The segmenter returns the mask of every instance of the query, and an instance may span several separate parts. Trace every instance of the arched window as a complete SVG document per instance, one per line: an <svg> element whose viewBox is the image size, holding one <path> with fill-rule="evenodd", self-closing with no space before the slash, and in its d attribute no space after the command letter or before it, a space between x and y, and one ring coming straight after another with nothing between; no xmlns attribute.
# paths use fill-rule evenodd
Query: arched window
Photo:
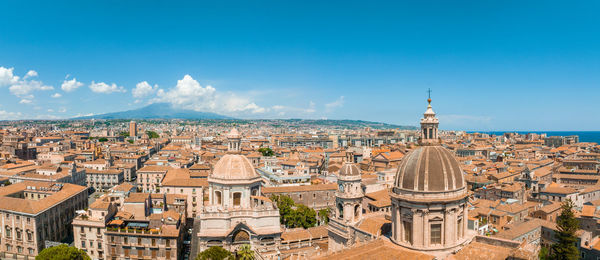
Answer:
<svg viewBox="0 0 600 260"><path fill-rule="evenodd" d="M359 216L361 212L360 211L360 207L359 205L355 205L354 210L354 221L358 221L359 220Z"/></svg>
<svg viewBox="0 0 600 260"><path fill-rule="evenodd" d="M240 230L236 232L233 237L233 241L234 243L239 242L249 242L250 240L249 233L243 230Z"/></svg>
<svg viewBox="0 0 600 260"><path fill-rule="evenodd" d="M343 205L340 203L339 202L337 209L338 207L338 213L339 219L343 219L344 218L343 213Z"/></svg>

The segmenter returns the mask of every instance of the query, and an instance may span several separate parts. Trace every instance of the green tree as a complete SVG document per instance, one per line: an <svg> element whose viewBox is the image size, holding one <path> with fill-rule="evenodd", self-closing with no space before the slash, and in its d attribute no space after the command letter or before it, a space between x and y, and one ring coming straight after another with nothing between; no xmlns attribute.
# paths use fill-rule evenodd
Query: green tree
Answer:
<svg viewBox="0 0 600 260"><path fill-rule="evenodd" d="M316 214L315 210L304 205L300 204L296 204L289 196L280 195L278 196L272 196L271 198L276 204L279 210L280 214L280 222L284 225L289 228L293 228L300 227L306 228L315 226L317 222Z"/></svg>
<svg viewBox="0 0 600 260"><path fill-rule="evenodd" d="M108 141L108 139L104 137L102 137L97 140L100 142L104 142Z"/></svg>
<svg viewBox="0 0 600 260"><path fill-rule="evenodd" d="M90 260L90 257L86 253L86 252L80 249L73 247L68 246L65 244L60 244L62 245L47 248L42 250L35 259L38 260Z"/></svg>
<svg viewBox="0 0 600 260"><path fill-rule="evenodd" d="M542 246L539 253L538 258L541 260L550 260L550 257L549 252L547 247Z"/></svg>
<svg viewBox="0 0 600 260"><path fill-rule="evenodd" d="M237 254L237 259L240 260L253 260L255 259L254 254L254 252L249 244L244 244L238 249Z"/></svg>
<svg viewBox="0 0 600 260"><path fill-rule="evenodd" d="M119 136L125 137L129 137L131 135L127 132L121 132L120 131Z"/></svg>
<svg viewBox="0 0 600 260"><path fill-rule="evenodd" d="M561 260L573 260L579 258L579 254L577 246L576 247L577 239L575 233L577 230L579 225L577 220L574 215L573 209L574 205L572 201L569 199L562 203L560 215L556 219L558 231L554 234L558 242L552 245L551 258Z"/></svg>
<svg viewBox="0 0 600 260"><path fill-rule="evenodd" d="M271 148L267 147L262 147L264 148L260 148L259 147L258 152L262 153L263 156L273 156L274 154L274 153Z"/></svg>
<svg viewBox="0 0 600 260"><path fill-rule="evenodd" d="M129 143L132 144L135 142L132 140L128 140Z"/></svg>
<svg viewBox="0 0 600 260"><path fill-rule="evenodd" d="M228 251L219 246L213 246L208 249L201 252L195 259L196 260L218 260L233 259L233 255Z"/></svg>
<svg viewBox="0 0 600 260"><path fill-rule="evenodd" d="M329 216L330 212L329 208L326 208L319 210L318 213L319 220L321 225L327 225L329 221Z"/></svg>
<svg viewBox="0 0 600 260"><path fill-rule="evenodd" d="M157 138L159 138L159 136L156 132L152 131L146 131L146 133L150 139Z"/></svg>

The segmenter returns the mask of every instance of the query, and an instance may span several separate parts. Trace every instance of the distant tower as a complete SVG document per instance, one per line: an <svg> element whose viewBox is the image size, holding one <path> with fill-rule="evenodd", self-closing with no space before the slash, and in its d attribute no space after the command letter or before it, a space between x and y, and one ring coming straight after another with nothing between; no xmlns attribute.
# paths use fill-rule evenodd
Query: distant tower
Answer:
<svg viewBox="0 0 600 260"><path fill-rule="evenodd" d="M435 144L439 143L439 139L438 130L439 121L435 113L432 108L431 103L431 98L430 96L431 90L428 90L429 94L428 102L428 106L423 118L421 120L421 133L419 142L422 144Z"/></svg>
<svg viewBox="0 0 600 260"><path fill-rule="evenodd" d="M329 239L329 251L332 252L338 251L354 244L356 238L355 231L355 227L362 219L362 201L364 196L361 185L361 173L359 168L353 163L349 162L345 162L339 172L338 181L338 188L335 194L336 198L336 203L330 219L328 231Z"/></svg>
<svg viewBox="0 0 600 260"><path fill-rule="evenodd" d="M135 121L131 121L129 124L129 133L130 137L136 137L138 135L137 128L137 123Z"/></svg>
<svg viewBox="0 0 600 260"><path fill-rule="evenodd" d="M239 153L241 150L241 137L237 129L235 127L228 133L227 137L228 145L228 152L231 153Z"/></svg>

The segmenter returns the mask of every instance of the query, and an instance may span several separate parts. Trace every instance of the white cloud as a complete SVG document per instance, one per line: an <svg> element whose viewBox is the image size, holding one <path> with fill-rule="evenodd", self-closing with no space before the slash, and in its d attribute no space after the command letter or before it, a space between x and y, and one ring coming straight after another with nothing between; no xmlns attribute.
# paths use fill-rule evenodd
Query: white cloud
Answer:
<svg viewBox="0 0 600 260"><path fill-rule="evenodd" d="M31 94L34 91L40 90L44 91L48 90L52 90L55 89L51 86L44 85L41 81L31 80L21 80L16 83L10 86L9 89L11 93L15 95L20 97Z"/></svg>
<svg viewBox="0 0 600 260"><path fill-rule="evenodd" d="M151 86L147 81L143 81L136 84L136 86L132 91L132 93L133 97L138 98L142 98L150 95L154 93L155 93L158 88L158 85L154 85L154 87Z"/></svg>
<svg viewBox="0 0 600 260"><path fill-rule="evenodd" d="M344 103L344 96L340 96L338 99L330 103L325 104L326 110L327 112L331 112L334 108L343 107Z"/></svg>
<svg viewBox="0 0 600 260"><path fill-rule="evenodd" d="M18 82L19 78L19 77L14 75L13 72L14 68L9 68L1 67L0 65L0 87L5 86L11 85Z"/></svg>
<svg viewBox="0 0 600 260"><path fill-rule="evenodd" d="M56 93L51 96L53 98L59 98L63 96L59 93Z"/></svg>
<svg viewBox="0 0 600 260"><path fill-rule="evenodd" d="M114 83L110 85L107 84L103 82L95 83L93 80L92 82L89 86L89 87L93 92L98 93L108 94L116 92L121 92L123 93L127 91L123 88L124 87L118 86Z"/></svg>
<svg viewBox="0 0 600 260"><path fill-rule="evenodd" d="M247 97L240 96L234 93L229 92L225 94L218 93L214 87L210 86L203 87L194 79L189 75L185 75L182 79L177 81L177 86L168 90L158 89L156 98L151 101L156 102L165 102L170 103L174 106L190 110L230 114L234 114L243 112L258 113L264 113L269 110L259 106Z"/></svg>
<svg viewBox="0 0 600 260"><path fill-rule="evenodd" d="M44 91L49 90L55 89L51 86L44 85L42 81L28 79L32 77L37 77L37 72L32 70L28 71L26 75L21 79L13 74L14 68L10 68L0 67L0 86L9 86L9 92L18 97L22 98L21 103L28 104L32 102L33 96L32 92L40 90Z"/></svg>
<svg viewBox="0 0 600 260"><path fill-rule="evenodd" d="M64 108L60 108L58 111L58 112L63 113L64 113L68 110L67 109L63 107Z"/></svg>
<svg viewBox="0 0 600 260"><path fill-rule="evenodd" d="M33 70L29 70L25 76L24 75L24 79L30 78L33 77L37 77L38 75L38 73L37 72Z"/></svg>
<svg viewBox="0 0 600 260"><path fill-rule="evenodd" d="M70 92L75 90L80 87L84 85L83 83L77 81L76 78L74 78L70 80L65 79L62 84L61 87L62 90L66 92Z"/></svg>
<svg viewBox="0 0 600 260"><path fill-rule="evenodd" d="M52 109L47 109L47 111L52 113L53 112L55 111Z"/></svg>
<svg viewBox="0 0 600 260"><path fill-rule="evenodd" d="M4 110L0 110L0 120L12 120L21 118L22 114L19 112L8 112Z"/></svg>

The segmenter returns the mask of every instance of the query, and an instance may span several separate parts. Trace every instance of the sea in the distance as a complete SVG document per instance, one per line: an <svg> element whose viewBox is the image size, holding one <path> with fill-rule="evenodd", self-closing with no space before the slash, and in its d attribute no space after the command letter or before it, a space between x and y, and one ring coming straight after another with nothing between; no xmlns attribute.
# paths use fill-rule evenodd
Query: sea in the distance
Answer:
<svg viewBox="0 0 600 260"><path fill-rule="evenodd" d="M469 133L484 133L492 135L502 135L505 133L514 133L525 134L532 133L541 134L545 133L548 136L566 136L575 135L579 136L579 142L591 142L600 143L600 131L469 131Z"/></svg>

